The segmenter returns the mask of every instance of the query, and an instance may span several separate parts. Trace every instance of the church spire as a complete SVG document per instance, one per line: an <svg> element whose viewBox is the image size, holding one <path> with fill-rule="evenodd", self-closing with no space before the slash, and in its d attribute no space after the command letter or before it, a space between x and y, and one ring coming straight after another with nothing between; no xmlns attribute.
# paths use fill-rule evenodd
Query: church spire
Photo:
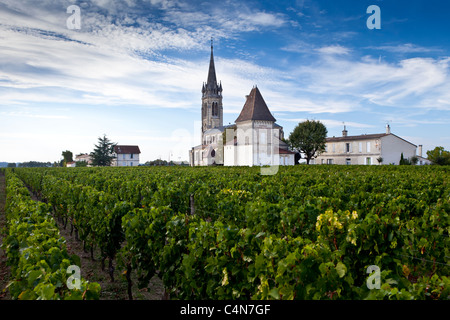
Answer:
<svg viewBox="0 0 450 320"><path fill-rule="evenodd" d="M210 90L217 90L218 87L216 75L214 60L213 47L213 40L211 37L211 53L209 69L206 88Z"/></svg>
<svg viewBox="0 0 450 320"><path fill-rule="evenodd" d="M211 53L208 74L207 82L203 84L202 89L202 133L209 129L218 128L223 126L223 116L222 93L223 89L222 84L217 82L214 59L213 44L213 40L211 37Z"/></svg>

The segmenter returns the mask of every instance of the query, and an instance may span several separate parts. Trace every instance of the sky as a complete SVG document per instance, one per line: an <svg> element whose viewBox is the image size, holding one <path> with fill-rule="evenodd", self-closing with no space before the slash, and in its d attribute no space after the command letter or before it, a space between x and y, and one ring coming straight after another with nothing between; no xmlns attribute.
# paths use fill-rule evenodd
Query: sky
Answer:
<svg viewBox="0 0 450 320"><path fill-rule="evenodd" d="M138 145L141 151L140 163L160 159L177 161L188 160L189 148L200 144L201 112L201 88L207 77L210 54L210 42L213 37L216 74L223 87L224 125L235 122L252 87L257 85L269 108L288 137L299 122L317 119L326 125L329 136L341 136L344 123L350 135L384 133L386 124L390 124L391 132L417 145L423 145L424 154L439 145L450 151L450 5L449 1L315 0L267 1L229 0L217 1L153 0L40 0L0 0L0 162L59 161L65 149L75 154L92 152L99 137L105 135L113 142L124 145ZM372 5L379 6L380 29L368 28L375 12L366 10ZM68 9L73 5L80 9L80 13Z"/></svg>

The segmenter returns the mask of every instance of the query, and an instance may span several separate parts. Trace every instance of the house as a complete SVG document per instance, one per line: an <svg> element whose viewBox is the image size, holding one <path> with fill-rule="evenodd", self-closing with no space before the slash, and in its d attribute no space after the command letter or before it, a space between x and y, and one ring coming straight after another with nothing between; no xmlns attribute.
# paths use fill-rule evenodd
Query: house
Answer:
<svg viewBox="0 0 450 320"><path fill-rule="evenodd" d="M315 159L310 163L317 164L370 165L393 164L398 165L403 154L404 159L409 159L416 155L417 146L410 142L392 133L388 124L385 133L375 134L368 134L353 136L348 136L348 132L344 126L341 137L331 137L326 139L326 143L325 152L323 152Z"/></svg>
<svg viewBox="0 0 450 320"><path fill-rule="evenodd" d="M78 162L85 161L89 167L90 166L92 165L92 159L90 155L86 154L78 154L80 155L76 155L75 160L75 162Z"/></svg>
<svg viewBox="0 0 450 320"><path fill-rule="evenodd" d="M113 161L111 166L139 166L140 162L139 158L140 152L141 154L139 147L134 145L116 145L114 148L114 154L115 158Z"/></svg>
<svg viewBox="0 0 450 320"><path fill-rule="evenodd" d="M423 146L421 145L419 145L418 148L417 158L418 160L416 165L431 165L432 163L433 162L428 159L423 157L422 153L423 151Z"/></svg>

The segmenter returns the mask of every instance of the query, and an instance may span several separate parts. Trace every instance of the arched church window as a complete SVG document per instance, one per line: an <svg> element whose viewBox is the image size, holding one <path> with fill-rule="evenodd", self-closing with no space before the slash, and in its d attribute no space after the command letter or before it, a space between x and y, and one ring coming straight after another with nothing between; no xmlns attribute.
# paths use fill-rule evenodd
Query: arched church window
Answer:
<svg viewBox="0 0 450 320"><path fill-rule="evenodd" d="M217 102L213 102L212 105L212 116L218 116L218 106Z"/></svg>

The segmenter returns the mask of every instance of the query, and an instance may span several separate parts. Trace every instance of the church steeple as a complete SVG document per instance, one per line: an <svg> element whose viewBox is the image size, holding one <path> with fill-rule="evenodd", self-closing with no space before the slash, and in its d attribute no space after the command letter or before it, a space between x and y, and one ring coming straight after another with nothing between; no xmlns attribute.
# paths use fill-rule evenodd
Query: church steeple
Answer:
<svg viewBox="0 0 450 320"><path fill-rule="evenodd" d="M221 85L218 84L216 74L214 59L213 44L213 40L211 37L211 52L209 68L207 80L207 82L205 86L205 91L209 91L210 94L218 94L222 92L222 90Z"/></svg>
<svg viewBox="0 0 450 320"><path fill-rule="evenodd" d="M206 83L203 83L202 90L202 133L210 129L219 127L223 126L223 117L222 94L222 84L217 82L216 72L215 68L213 46L213 40L211 37L211 53L207 81Z"/></svg>
<svg viewBox="0 0 450 320"><path fill-rule="evenodd" d="M214 61L213 46L213 41L211 38L211 52L209 69L207 81L207 87L209 88L213 88L217 86L217 81L215 67Z"/></svg>

